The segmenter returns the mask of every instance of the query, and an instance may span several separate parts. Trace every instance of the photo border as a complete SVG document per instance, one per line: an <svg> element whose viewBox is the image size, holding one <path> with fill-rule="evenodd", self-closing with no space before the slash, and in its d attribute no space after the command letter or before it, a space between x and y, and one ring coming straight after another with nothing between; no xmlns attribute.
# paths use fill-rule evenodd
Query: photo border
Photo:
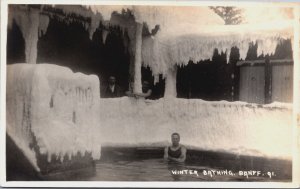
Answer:
<svg viewBox="0 0 300 189"><path fill-rule="evenodd" d="M299 44L300 40L299 33L300 28L299 19L295 19L295 25L293 45L294 72L293 93L294 97L293 102L293 154L292 165L293 169L292 174L292 182L221 182L215 181L211 182L207 181L201 182L192 182L188 181L178 182L130 182L118 181L114 182L104 181L6 181L6 162L5 158L6 146L6 77L6 53L7 31L7 22L8 4L43 4L90 5L120 5L124 4L133 5L152 5L201 6L257 6L257 4L261 4L265 6L279 6L288 7L292 6L298 8L295 8L296 17L299 18L300 4L299 2L291 1L274 1L274 3L267 1L251 1L253 2L245 1L236 2L234 1L174 1L176 0L168 1L116 1L88 0L75 0L71 1L65 0L47 0L46 2L42 2L39 0L2 0L0 5L1 11L1 32L0 30L1 38L1 53L0 51L1 59L0 71L1 69L0 98L1 111L0 118L1 149L0 158L0 184L4 187L88 187L152 187L156 188L160 187L177 188L190 188L207 187L209 188L222 186L224 188L234 187L249 188L255 187L268 188L282 188L286 187L293 188L299 187L299 175L300 167L299 162L300 158L299 151L299 125L297 125L297 117L300 113L300 105L299 96L300 80L299 51L300 49ZM298 52L294 50L298 48Z"/></svg>

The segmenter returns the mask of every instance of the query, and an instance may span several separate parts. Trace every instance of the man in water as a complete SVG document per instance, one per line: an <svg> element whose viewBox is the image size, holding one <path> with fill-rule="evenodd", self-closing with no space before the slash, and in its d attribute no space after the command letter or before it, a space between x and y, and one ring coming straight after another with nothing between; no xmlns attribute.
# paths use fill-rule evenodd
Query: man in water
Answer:
<svg viewBox="0 0 300 189"><path fill-rule="evenodd" d="M110 76L109 79L108 84L109 84L106 89L105 92L105 97L108 98L112 98L121 97L121 92L120 87L116 84L116 80L115 76Z"/></svg>
<svg viewBox="0 0 300 189"><path fill-rule="evenodd" d="M180 141L180 135L177 133L173 133L171 136L172 145L171 146L167 146L164 151L164 159L168 161L169 162L174 162L181 163L185 162L186 158L186 151L187 151L185 147L179 143Z"/></svg>

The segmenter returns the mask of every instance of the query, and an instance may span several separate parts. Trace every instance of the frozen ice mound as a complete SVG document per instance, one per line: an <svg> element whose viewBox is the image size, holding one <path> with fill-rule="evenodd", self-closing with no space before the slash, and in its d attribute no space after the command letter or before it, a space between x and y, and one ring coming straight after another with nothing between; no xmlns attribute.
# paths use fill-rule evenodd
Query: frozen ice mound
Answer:
<svg viewBox="0 0 300 189"><path fill-rule="evenodd" d="M94 159L100 159L100 154L101 146L99 126L100 121L99 116L99 80L97 76L93 75L86 75L79 73L73 73L70 69L52 64L15 64L7 66L6 114L7 122L7 133L21 149L31 162L36 169L39 170L36 159L37 153L32 146L38 146L40 154L44 154L48 155L48 161L51 161L51 156L54 155L62 160L65 155L71 156L79 153L91 152Z"/></svg>
<svg viewBox="0 0 300 189"><path fill-rule="evenodd" d="M163 98L155 101L148 100L137 100L132 98L125 97L113 99L101 99L101 128L104 134L102 146L163 146L170 143L170 135L174 132L178 132L181 136L181 142L190 149L206 150L231 153L239 155L245 155L260 156L270 158L292 159L292 131L293 127L292 114L292 109L290 104L277 103L266 105L253 104L242 102L236 102L216 101L212 102L195 99Z"/></svg>

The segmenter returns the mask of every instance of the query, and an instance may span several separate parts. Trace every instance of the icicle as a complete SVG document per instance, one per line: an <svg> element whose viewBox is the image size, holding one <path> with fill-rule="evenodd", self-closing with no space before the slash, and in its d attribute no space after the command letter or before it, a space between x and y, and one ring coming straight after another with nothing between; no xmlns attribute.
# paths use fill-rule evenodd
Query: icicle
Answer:
<svg viewBox="0 0 300 189"><path fill-rule="evenodd" d="M104 29L103 31L102 29L102 39L104 44L105 44L108 33L108 31Z"/></svg>
<svg viewBox="0 0 300 189"><path fill-rule="evenodd" d="M46 34L47 30L50 20L48 16L46 15L38 15L40 16L39 19L39 37L41 37L41 36Z"/></svg>
<svg viewBox="0 0 300 189"><path fill-rule="evenodd" d="M89 36L92 41L92 39L93 35L97 28L98 28L102 17L101 18L100 14L95 14L97 15L93 15L91 18L91 23L89 29Z"/></svg>
<svg viewBox="0 0 300 189"><path fill-rule="evenodd" d="M46 15L41 15L39 11L34 9L29 9L31 10L20 11L22 10L15 10L13 14L13 18L14 18L22 33L23 37L25 41L25 50L26 62L29 63L36 63L37 53L37 47L38 37L41 37L41 35L46 33L49 23L49 17Z"/></svg>
<svg viewBox="0 0 300 189"><path fill-rule="evenodd" d="M157 74L155 75L154 76L154 84L156 85L159 81L159 75Z"/></svg>
<svg viewBox="0 0 300 189"><path fill-rule="evenodd" d="M26 62L35 64L36 63L37 53L37 46L39 27L39 11L35 10L29 10L25 11L16 11L14 17L18 26L19 26L24 38L25 42L25 50Z"/></svg>

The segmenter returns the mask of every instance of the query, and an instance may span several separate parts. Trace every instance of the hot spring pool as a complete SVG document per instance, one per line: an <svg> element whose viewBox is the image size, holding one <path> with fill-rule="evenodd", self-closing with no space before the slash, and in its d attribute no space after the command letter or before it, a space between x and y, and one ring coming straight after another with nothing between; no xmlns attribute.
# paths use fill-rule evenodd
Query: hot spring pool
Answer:
<svg viewBox="0 0 300 189"><path fill-rule="evenodd" d="M70 181L74 180L81 181L240 181L249 182L253 181L260 182L290 182L292 178L292 165L291 161L250 156L239 156L232 154L204 151L188 150L185 164L169 164L162 159L163 152L163 148L121 148L110 147L103 148L101 160L96 162L93 168L70 171L53 175L47 175L46 180L66 180Z"/></svg>
<svg viewBox="0 0 300 189"><path fill-rule="evenodd" d="M238 175L238 173L228 170L215 169L194 164L177 165L165 163L162 159L147 159L149 160L129 161L119 161L107 163L97 163L96 168L95 175L91 177L87 178L87 180L92 181L237 181L241 180L248 181L267 181L272 179L267 177L255 176L243 177ZM217 174L216 170L220 170Z"/></svg>

